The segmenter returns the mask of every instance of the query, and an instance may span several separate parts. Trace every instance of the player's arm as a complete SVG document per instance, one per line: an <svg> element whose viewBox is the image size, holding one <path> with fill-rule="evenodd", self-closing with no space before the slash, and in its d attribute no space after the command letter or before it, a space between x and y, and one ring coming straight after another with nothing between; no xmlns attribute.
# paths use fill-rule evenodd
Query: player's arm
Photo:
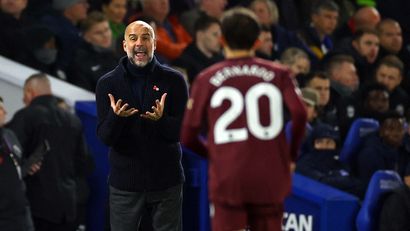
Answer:
<svg viewBox="0 0 410 231"><path fill-rule="evenodd" d="M190 149L200 155L205 156L207 155L207 147L206 142L204 138L200 136L201 129L204 118L205 110L207 106L207 102L206 97L204 94L205 89L199 87L198 81L192 86L192 94L187 104L183 121L182 125L181 138L181 143L186 147Z"/></svg>
<svg viewBox="0 0 410 231"><path fill-rule="evenodd" d="M291 151L291 158L292 162L295 162L304 136L305 135L305 131L307 120L307 114L304 106L300 96L300 91L294 84L290 77L286 77L283 79L284 83L284 92L283 90L285 104L288 108L291 115L292 125L292 135L290 151ZM288 75L286 71L285 75Z"/></svg>

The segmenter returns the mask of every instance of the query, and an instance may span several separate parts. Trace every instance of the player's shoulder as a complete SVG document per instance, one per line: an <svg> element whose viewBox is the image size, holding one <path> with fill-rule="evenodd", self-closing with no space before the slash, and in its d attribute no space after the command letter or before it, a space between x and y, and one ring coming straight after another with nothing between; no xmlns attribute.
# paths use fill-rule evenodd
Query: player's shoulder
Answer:
<svg viewBox="0 0 410 231"><path fill-rule="evenodd" d="M282 64L277 61L273 61L260 58L255 57L254 60L254 62L260 65L266 66L266 67L274 70L278 72L289 72L289 68L286 66Z"/></svg>

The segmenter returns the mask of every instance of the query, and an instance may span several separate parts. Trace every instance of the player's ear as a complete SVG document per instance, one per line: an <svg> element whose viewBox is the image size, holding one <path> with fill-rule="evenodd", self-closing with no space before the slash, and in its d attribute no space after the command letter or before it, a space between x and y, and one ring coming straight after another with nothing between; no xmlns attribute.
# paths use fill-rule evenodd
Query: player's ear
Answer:
<svg viewBox="0 0 410 231"><path fill-rule="evenodd" d="M227 43L224 37L222 35L219 39L220 43L222 46L226 46L227 44Z"/></svg>
<svg viewBox="0 0 410 231"><path fill-rule="evenodd" d="M252 49L256 50L257 49L262 45L262 41L258 38L259 39L256 39L252 47Z"/></svg>

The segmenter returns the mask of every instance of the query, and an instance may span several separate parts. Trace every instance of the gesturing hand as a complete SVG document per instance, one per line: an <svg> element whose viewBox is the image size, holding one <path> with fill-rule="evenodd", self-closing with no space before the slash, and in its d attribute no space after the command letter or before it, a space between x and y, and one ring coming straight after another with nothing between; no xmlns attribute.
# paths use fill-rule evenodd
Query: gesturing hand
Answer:
<svg viewBox="0 0 410 231"><path fill-rule="evenodd" d="M155 101L156 104L157 105L152 107L153 111L154 112L150 112L148 110L145 114L141 114L141 117L155 121L159 120L162 117L164 108L165 101L167 94L168 93L164 93L161 97L161 99L160 101L158 100Z"/></svg>
<svg viewBox="0 0 410 231"><path fill-rule="evenodd" d="M111 108L112 108L115 114L121 117L128 117L137 113L138 111L137 109L133 108L131 108L127 110L128 106L129 106L128 103L126 103L121 106L122 102L122 99L119 99L116 103L114 97L112 94L108 94L110 101Z"/></svg>

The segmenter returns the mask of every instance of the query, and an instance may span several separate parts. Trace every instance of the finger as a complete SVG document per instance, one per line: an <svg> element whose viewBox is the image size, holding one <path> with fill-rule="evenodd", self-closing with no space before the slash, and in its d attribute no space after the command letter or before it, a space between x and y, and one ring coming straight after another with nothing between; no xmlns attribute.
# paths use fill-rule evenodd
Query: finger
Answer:
<svg viewBox="0 0 410 231"><path fill-rule="evenodd" d="M120 108L120 111L126 111L126 109L127 109L129 105L126 103Z"/></svg>
<svg viewBox="0 0 410 231"><path fill-rule="evenodd" d="M111 107L115 107L115 100L113 95L109 93L108 96L110 100L110 103Z"/></svg>
<svg viewBox="0 0 410 231"><path fill-rule="evenodd" d="M141 118L142 117L147 119L156 120L156 118L155 113L152 113L147 111L145 114L141 114Z"/></svg>
<svg viewBox="0 0 410 231"><path fill-rule="evenodd" d="M122 99L119 99L116 104L115 106L117 110L118 109L120 108L122 103Z"/></svg>
<svg viewBox="0 0 410 231"><path fill-rule="evenodd" d="M165 103L166 98L167 94L168 93L164 93L161 97L161 105L164 105Z"/></svg>
<svg viewBox="0 0 410 231"><path fill-rule="evenodd" d="M160 113L160 107L156 106L158 107L152 106L153 112L154 114L159 115Z"/></svg>
<svg viewBox="0 0 410 231"><path fill-rule="evenodd" d="M136 114L138 111L138 109L132 108L129 109L124 112L129 116Z"/></svg>

